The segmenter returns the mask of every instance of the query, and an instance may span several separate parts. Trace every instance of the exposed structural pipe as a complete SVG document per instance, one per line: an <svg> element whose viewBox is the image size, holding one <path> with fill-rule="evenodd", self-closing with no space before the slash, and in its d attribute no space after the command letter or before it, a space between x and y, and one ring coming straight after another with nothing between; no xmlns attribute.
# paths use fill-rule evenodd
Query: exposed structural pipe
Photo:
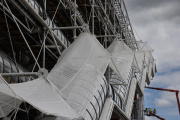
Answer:
<svg viewBox="0 0 180 120"><path fill-rule="evenodd" d="M32 33L32 31L27 28L17 17L12 14L12 15L17 22L27 31L30 33ZM11 14L10 10L8 10L0 1L0 6L2 6L7 13ZM12 18L7 14L8 17L13 20L13 18Z"/></svg>
<svg viewBox="0 0 180 120"><path fill-rule="evenodd" d="M128 20L130 25L131 32L134 38L134 42L135 41L135 37L132 27L129 17L126 6L125 7L125 3L124 0L122 0L124 8L125 8L125 10L127 17ZM138 46L136 42L135 43L138 50Z"/></svg>
<svg viewBox="0 0 180 120"><path fill-rule="evenodd" d="M26 0L21 0L21 1L23 4L27 9L28 11L29 9L29 11L41 24L46 28L50 30L52 29L49 29L49 27L46 23L39 15L39 13L38 15L35 11L29 4ZM52 32L53 34L51 35L54 35L55 39L56 37L57 42L61 44L65 49L66 47L54 32Z"/></svg>
<svg viewBox="0 0 180 120"><path fill-rule="evenodd" d="M95 37L98 37L96 38L101 37L116 37L118 35L100 35Z"/></svg>
<svg viewBox="0 0 180 120"><path fill-rule="evenodd" d="M9 76L7 77L14 76L35 76L42 75L40 73L36 72L24 72L22 73L0 73L0 75L5 76Z"/></svg>
<svg viewBox="0 0 180 120"><path fill-rule="evenodd" d="M38 26L34 20L24 11L26 10L23 10L17 2L16 0L9 0L15 7L16 5L17 10L18 8L22 14L27 18L29 18L27 19L31 21L30 22L34 24L36 26Z"/></svg>
<svg viewBox="0 0 180 120"><path fill-rule="evenodd" d="M156 117L161 120L166 120L166 119L159 116L155 114L151 113L148 115L146 116L152 116Z"/></svg>
<svg viewBox="0 0 180 120"><path fill-rule="evenodd" d="M180 114L180 106L179 95L178 97L179 90L167 89L162 88L148 87L144 87L146 88L158 90L162 91L175 92L176 94L177 101L179 112L179 116Z"/></svg>
<svg viewBox="0 0 180 120"><path fill-rule="evenodd" d="M37 60L36 59L36 58L31 49L31 48L28 43L23 33L22 32L22 31L15 18L13 15L11 10L6 1L4 0L4 1L10 12L14 20L16 25L19 30L19 31L21 34L28 48L31 53L31 54L33 57L39 68L40 68L40 66Z"/></svg>
<svg viewBox="0 0 180 120"><path fill-rule="evenodd" d="M94 6L95 2L94 0L92 2L92 33L94 36L94 8L95 4Z"/></svg>
<svg viewBox="0 0 180 120"><path fill-rule="evenodd" d="M68 27L60 27L50 28L53 30L59 30L72 29L78 29L83 27L81 26L70 26Z"/></svg>
<svg viewBox="0 0 180 120"><path fill-rule="evenodd" d="M157 115L152 115L162 120L166 120L166 119L161 117Z"/></svg>
<svg viewBox="0 0 180 120"><path fill-rule="evenodd" d="M76 10L77 12L77 7L75 8L74 17L74 26L78 25L76 23L76 18L77 14ZM74 40L76 37L76 29L74 29L73 33L74 31ZM74 1L75 3L75 5L77 5L76 2L76 0Z"/></svg>

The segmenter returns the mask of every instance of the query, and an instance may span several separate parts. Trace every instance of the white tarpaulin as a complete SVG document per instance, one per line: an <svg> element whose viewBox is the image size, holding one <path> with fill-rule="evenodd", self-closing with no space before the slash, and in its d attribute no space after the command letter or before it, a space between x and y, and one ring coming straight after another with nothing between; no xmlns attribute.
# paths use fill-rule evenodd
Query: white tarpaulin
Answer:
<svg viewBox="0 0 180 120"><path fill-rule="evenodd" d="M5 81L1 81L0 79L0 118L5 116L7 115L13 110L17 108L18 108L21 103L21 101L15 98L19 98L18 97L14 95L14 94L10 89ZM1 79L3 79L1 75L0 78Z"/></svg>
<svg viewBox="0 0 180 120"><path fill-rule="evenodd" d="M145 51L150 50L148 51L153 51L153 50L147 42L137 41L136 42L138 46L139 50Z"/></svg>
<svg viewBox="0 0 180 120"><path fill-rule="evenodd" d="M42 112L48 114L70 119L76 119L81 117L87 114L86 109L92 109L90 111L93 116L97 118L90 102L97 104L95 99L93 95L99 94L98 91L107 91L106 88L104 74L111 58L111 56L103 47L98 41L95 37L88 32L84 32L65 50L55 66L49 74L46 81L43 77L25 83L11 84L7 84L1 76L0 81L0 92L4 93L4 94L12 96L27 102ZM100 94L104 96L107 93Z"/></svg>
<svg viewBox="0 0 180 120"><path fill-rule="evenodd" d="M153 63L153 72L156 73L157 72L155 60Z"/></svg>
<svg viewBox="0 0 180 120"><path fill-rule="evenodd" d="M80 117L69 105L59 94L45 79L41 77L32 81L27 82L23 83L13 84L7 84L1 76L0 79L0 85L4 87L2 88L6 88L7 86L6 92L3 90L4 94L7 94L7 91L12 94L8 94L13 96L12 97L16 96L15 95L22 100L27 102L42 112L46 114L49 114L57 116L61 116L66 118L70 118L72 119ZM2 90L1 88L0 90Z"/></svg>
<svg viewBox="0 0 180 120"><path fill-rule="evenodd" d="M1 93L0 94L0 118L7 116L9 113L15 109L17 109L21 103L21 100L19 100L15 98L5 94Z"/></svg>
<svg viewBox="0 0 180 120"><path fill-rule="evenodd" d="M135 58L137 62L138 68L140 69L141 73L144 68L143 67L144 65L143 64L145 57L145 53L142 51L135 51Z"/></svg>
<svg viewBox="0 0 180 120"><path fill-rule="evenodd" d="M145 63L147 67L147 71L148 79L151 80L151 79L154 75L155 71L155 66L156 66L154 62L154 59L152 55L153 50L149 45L147 42L137 42L140 49L142 51L145 53Z"/></svg>
<svg viewBox="0 0 180 120"><path fill-rule="evenodd" d="M115 71L120 78L122 78L122 82L124 82L124 84L127 84L127 79L129 74L130 68L133 62L134 58L134 53L124 42L120 41L114 41L107 49L112 55L112 60L109 66Z"/></svg>
<svg viewBox="0 0 180 120"><path fill-rule="evenodd" d="M74 108L81 116L86 110L86 109L90 104L94 95L101 86L103 83L103 79L102 79L108 65L111 58L111 56L98 41L95 37L88 32L85 32L80 34L76 40L63 52L55 67L53 68L48 76L48 78L59 90L64 99L70 104L72 108Z"/></svg>
<svg viewBox="0 0 180 120"><path fill-rule="evenodd" d="M147 76L146 69L143 69L141 83L141 87L140 85L142 92L143 93L144 93L144 89L146 84L146 81L150 81L145 79L149 78Z"/></svg>

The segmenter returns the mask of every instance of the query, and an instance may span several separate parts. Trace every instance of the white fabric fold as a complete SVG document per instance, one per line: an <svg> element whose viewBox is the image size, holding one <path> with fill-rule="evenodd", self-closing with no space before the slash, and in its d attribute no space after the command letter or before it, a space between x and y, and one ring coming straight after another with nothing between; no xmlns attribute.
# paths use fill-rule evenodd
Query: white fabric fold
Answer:
<svg viewBox="0 0 180 120"><path fill-rule="evenodd" d="M135 51L135 58L137 62L137 66L142 73L143 67L144 65L143 64L145 57L145 53L142 51Z"/></svg>
<svg viewBox="0 0 180 120"><path fill-rule="evenodd" d="M16 97L27 102L33 106L37 109L46 114L63 117L69 119L74 119L81 118L84 114L88 108L91 103L90 102L94 99L94 95L98 93L99 89L103 89L106 91L105 79L104 74L110 61L111 56L98 41L95 37L88 32L85 32L80 34L76 40L65 50L55 66L52 70L48 75L46 80L41 77L37 79L25 83L11 84L7 84L1 76L0 83L0 92L13 97ZM102 95L105 96L106 94Z"/></svg>
<svg viewBox="0 0 180 120"><path fill-rule="evenodd" d="M19 99L19 97L18 97L12 92L8 86L8 83L6 81L2 81L0 80L0 118L4 117L10 113L12 111L17 108L18 108L21 103L21 101ZM3 78L1 75L0 78L0 79L4 79ZM18 99L16 99L17 97Z"/></svg>
<svg viewBox="0 0 180 120"><path fill-rule="evenodd" d="M22 102L22 101L8 95L1 93L0 94L0 118L7 116L9 113L13 111L13 110L18 108Z"/></svg>
<svg viewBox="0 0 180 120"><path fill-rule="evenodd" d="M16 96L20 99L27 102L33 106L37 109L46 114L54 115L57 116L61 116L65 118L75 119L80 117L70 106L61 96L45 79L41 77L32 81L27 82L23 83L13 84L6 84L3 78L1 75L0 82L1 83L5 83L5 84L0 84L5 87L3 88L8 88L7 91L3 94L7 94L7 92L8 91L13 94L8 94L12 96L12 97ZM3 92L2 90L1 92Z"/></svg>
<svg viewBox="0 0 180 120"><path fill-rule="evenodd" d="M109 65L116 73L122 80L123 83L126 84L127 84L127 80L130 70L130 68L134 60L134 53L124 42L120 41L115 41L106 49L111 53L112 57L112 60Z"/></svg>
<svg viewBox="0 0 180 120"><path fill-rule="evenodd" d="M58 89L61 93L64 99L70 104L73 109L75 109L78 114L83 115L84 112L86 112L86 108L90 105L90 101L91 102L93 97L97 91L104 83L103 78L105 81L105 78L103 77L108 65L111 58L111 56L104 48L94 36L88 32L85 32L80 34L76 40L63 52L55 67L52 69L48 76L48 78Z"/></svg>

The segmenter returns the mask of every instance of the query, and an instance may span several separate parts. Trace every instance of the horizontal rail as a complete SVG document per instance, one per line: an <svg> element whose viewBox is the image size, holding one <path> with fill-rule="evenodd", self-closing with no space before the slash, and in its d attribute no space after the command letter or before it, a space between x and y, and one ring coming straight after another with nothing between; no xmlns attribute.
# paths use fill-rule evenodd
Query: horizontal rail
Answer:
<svg viewBox="0 0 180 120"><path fill-rule="evenodd" d="M26 72L22 73L0 73L0 75L5 76L35 76L42 75L40 73L36 72Z"/></svg>

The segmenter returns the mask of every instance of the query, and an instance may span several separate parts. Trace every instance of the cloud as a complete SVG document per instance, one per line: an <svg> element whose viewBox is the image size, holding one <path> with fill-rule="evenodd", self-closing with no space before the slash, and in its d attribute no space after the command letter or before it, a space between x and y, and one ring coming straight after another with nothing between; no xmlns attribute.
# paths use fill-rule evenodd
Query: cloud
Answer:
<svg viewBox="0 0 180 120"><path fill-rule="evenodd" d="M180 42L180 6L180 0L126 0L125 2L131 22L137 33L138 33L138 37L136 34L136 39L139 40L139 35L141 40L147 41L154 50L154 56L156 60L158 72L154 78L151 82L150 86L172 89L176 89L180 90L180 46L179 48ZM159 91L160 94L154 95L153 93L153 97L149 96L149 92L145 97L150 97L151 101L150 101L153 106L154 102L158 109L160 109L159 114L166 116L168 120L176 119L179 118L177 111L177 103L175 93L167 92L163 92ZM146 120L154 120L155 118L150 117L146 117ZM167 109L171 109L171 111L166 111Z"/></svg>
<svg viewBox="0 0 180 120"><path fill-rule="evenodd" d="M156 99L155 101L156 107L167 107L172 106L172 103L165 99Z"/></svg>
<svg viewBox="0 0 180 120"><path fill-rule="evenodd" d="M157 74L151 82L151 86L166 88L173 89L180 89L180 73L179 68L177 72L175 68L175 70L170 69L173 71L169 71L159 75Z"/></svg>
<svg viewBox="0 0 180 120"><path fill-rule="evenodd" d="M166 72L171 69L178 67L180 67L180 52L179 48L180 40L180 23L179 25L180 19L180 9L179 4L180 6L180 1L178 0L170 0L172 1L166 0L152 0L148 1L140 0L127 0L126 3L131 22L141 39L145 41L148 41L151 46L151 47L155 49L154 55L157 60L157 66L159 71L162 72Z"/></svg>
<svg viewBox="0 0 180 120"><path fill-rule="evenodd" d="M154 117L149 117L145 116L145 120L160 120Z"/></svg>

